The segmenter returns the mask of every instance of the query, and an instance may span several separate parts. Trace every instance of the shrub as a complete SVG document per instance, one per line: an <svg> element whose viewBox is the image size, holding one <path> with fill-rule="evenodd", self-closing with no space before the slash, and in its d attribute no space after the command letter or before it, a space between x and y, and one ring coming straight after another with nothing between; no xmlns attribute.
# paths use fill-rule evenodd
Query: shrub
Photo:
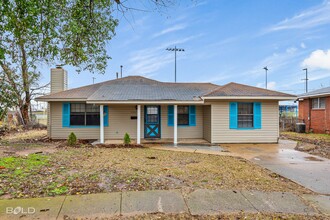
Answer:
<svg viewBox="0 0 330 220"><path fill-rule="evenodd" d="M76 136L72 131L68 137L68 141L67 142L69 146L73 146L76 145L77 141L77 137Z"/></svg>
<svg viewBox="0 0 330 220"><path fill-rule="evenodd" d="M124 144L126 144L126 145L131 143L131 139L128 133L125 133L124 138Z"/></svg>

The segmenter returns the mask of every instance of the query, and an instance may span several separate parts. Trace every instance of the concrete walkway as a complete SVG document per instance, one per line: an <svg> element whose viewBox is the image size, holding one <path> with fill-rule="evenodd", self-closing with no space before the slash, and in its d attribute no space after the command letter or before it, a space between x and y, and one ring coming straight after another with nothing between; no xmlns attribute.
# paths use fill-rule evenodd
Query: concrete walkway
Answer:
<svg viewBox="0 0 330 220"><path fill-rule="evenodd" d="M200 153L221 155L241 157L246 159L289 179L317 193L328 195L330 195L330 160L303 152L294 150L298 142L287 140L280 140L278 144L221 144L221 147L214 146L210 147L206 146L179 146L175 147L173 146L161 145L153 148L165 150Z"/></svg>
<svg viewBox="0 0 330 220"><path fill-rule="evenodd" d="M330 195L330 159L320 157L303 152L298 151L294 149L298 142L287 140L280 140L279 144L244 144L240 145L236 144L226 145L221 145L233 155L242 157L270 170L295 182L317 193L328 195Z"/></svg>
<svg viewBox="0 0 330 220"><path fill-rule="evenodd" d="M161 213L170 214L188 213L192 215L211 215L215 214L239 212L243 211L249 213L265 212L266 213L286 213L310 215L321 214L303 199L291 193L250 191L214 190L199 189L191 193L184 197L179 190L162 190L150 191L124 192L69 196L27 199L0 200L0 219L39 219L63 219L64 217L77 218L96 218L109 217L122 215L127 216L149 213ZM323 212L327 213L326 208Z"/></svg>

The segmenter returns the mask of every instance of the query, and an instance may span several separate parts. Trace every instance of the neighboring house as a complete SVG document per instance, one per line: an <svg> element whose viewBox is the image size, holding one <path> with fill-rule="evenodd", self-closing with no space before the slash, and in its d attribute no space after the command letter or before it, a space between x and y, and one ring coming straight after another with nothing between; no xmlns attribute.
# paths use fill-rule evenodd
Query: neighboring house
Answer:
<svg viewBox="0 0 330 220"><path fill-rule="evenodd" d="M175 145L179 139L204 139L212 143L274 143L278 141L279 133L279 100L295 100L296 96L283 93L235 83L231 83L221 86L209 83L175 83L161 82L138 76L131 76L73 89L66 90L67 80L67 74L65 70L58 68L51 70L51 94L40 97L36 100L48 102L48 136L53 139L66 139L70 132L74 132L79 139L99 139L102 144L105 139L122 139L127 131L139 144L144 139L152 139L157 138L173 140Z"/></svg>
<svg viewBox="0 0 330 220"><path fill-rule="evenodd" d="M319 89L314 91L303 94L298 96L299 106L299 118L305 122L306 126L306 133L311 131L315 133L330 133L330 87L325 88Z"/></svg>

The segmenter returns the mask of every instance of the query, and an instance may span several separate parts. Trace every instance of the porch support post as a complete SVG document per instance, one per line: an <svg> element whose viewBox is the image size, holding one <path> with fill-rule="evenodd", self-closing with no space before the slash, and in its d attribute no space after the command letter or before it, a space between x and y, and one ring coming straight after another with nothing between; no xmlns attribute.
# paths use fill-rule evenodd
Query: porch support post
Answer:
<svg viewBox="0 0 330 220"><path fill-rule="evenodd" d="M137 144L141 144L141 105L137 105Z"/></svg>
<svg viewBox="0 0 330 220"><path fill-rule="evenodd" d="M177 139L177 105L174 105L174 145L177 145L178 140Z"/></svg>
<svg viewBox="0 0 330 220"><path fill-rule="evenodd" d="M104 106L102 105L100 105L100 143L103 144L104 144Z"/></svg>

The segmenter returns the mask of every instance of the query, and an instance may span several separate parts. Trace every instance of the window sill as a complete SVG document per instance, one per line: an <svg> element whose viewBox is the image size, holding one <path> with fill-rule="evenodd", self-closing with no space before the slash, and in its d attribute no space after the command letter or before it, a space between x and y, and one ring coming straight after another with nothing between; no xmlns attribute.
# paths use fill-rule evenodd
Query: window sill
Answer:
<svg viewBox="0 0 330 220"><path fill-rule="evenodd" d="M324 108L313 108L310 110L315 111L324 111L326 109Z"/></svg>
<svg viewBox="0 0 330 220"><path fill-rule="evenodd" d="M71 128L100 128L100 126L91 126L93 125L84 126L80 125L82 126L75 125L73 126L68 126Z"/></svg>
<svg viewBox="0 0 330 220"><path fill-rule="evenodd" d="M262 128L229 128L232 130L259 130Z"/></svg>
<svg viewBox="0 0 330 220"><path fill-rule="evenodd" d="M177 125L177 127L196 127L196 125ZM168 127L174 127L174 125L168 125Z"/></svg>

